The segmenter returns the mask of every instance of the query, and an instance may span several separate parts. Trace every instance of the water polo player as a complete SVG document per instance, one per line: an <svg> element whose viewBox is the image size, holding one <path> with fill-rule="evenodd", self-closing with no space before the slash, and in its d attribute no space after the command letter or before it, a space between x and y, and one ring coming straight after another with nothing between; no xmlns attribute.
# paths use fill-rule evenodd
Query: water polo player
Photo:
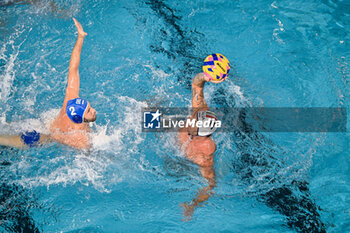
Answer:
<svg viewBox="0 0 350 233"><path fill-rule="evenodd" d="M92 122L96 120L96 111L90 105L88 101L79 97L80 80L79 73L80 56L84 38L87 35L78 21L73 18L78 34L77 40L72 52L69 65L68 82L63 106L55 120L50 124L50 135L42 135L35 131L27 132L17 136L0 136L0 145L10 146L22 148L28 147L39 146L48 142L55 141L79 149L86 149L90 148L90 144L89 127L88 122Z"/></svg>
<svg viewBox="0 0 350 233"><path fill-rule="evenodd" d="M191 217L195 208L201 203L209 199L213 188L216 186L215 173L213 168L214 162L213 156L217 146L211 136L215 131L217 127L190 127L188 128L183 128L179 130L178 139L180 147L185 153L188 159L192 161L200 167L200 171L203 177L207 179L209 186L202 189L196 198L195 197L191 203L184 203L185 213L184 213L188 221ZM216 114L208 110L209 108L205 101L203 91L205 82L221 83L225 80L230 69L228 60L222 54L212 54L205 59L203 66L204 73L197 74L192 81L192 104L193 112L192 110L191 120L193 119L204 122L209 121L216 121L217 119Z"/></svg>
<svg viewBox="0 0 350 233"><path fill-rule="evenodd" d="M50 131L52 139L66 145L81 149L86 149L90 147L89 127L88 122L92 122L96 120L96 112L87 100L79 98L80 79L79 74L80 55L81 53L84 37L87 35L80 24L76 19L73 19L78 32L78 37L72 52L69 65L68 82L65 98L61 109L58 115L51 125L50 127Z"/></svg>

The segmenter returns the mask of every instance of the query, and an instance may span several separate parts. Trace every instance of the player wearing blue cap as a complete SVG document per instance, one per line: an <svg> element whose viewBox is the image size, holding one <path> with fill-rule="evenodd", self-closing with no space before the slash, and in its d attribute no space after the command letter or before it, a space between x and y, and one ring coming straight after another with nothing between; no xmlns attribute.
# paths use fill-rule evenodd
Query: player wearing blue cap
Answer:
<svg viewBox="0 0 350 233"><path fill-rule="evenodd" d="M88 122L94 122L96 119L96 110L91 107L88 101L79 97L80 80L79 73L80 56L84 38L87 35L78 21L73 18L76 27L78 32L78 37L72 53L69 65L68 82L65 98L61 109L58 115L51 125L50 127L51 137L56 141L80 149L88 149L90 146L89 127Z"/></svg>
<svg viewBox="0 0 350 233"><path fill-rule="evenodd" d="M56 141L69 146L80 149L89 149L90 147L89 127L88 122L94 122L96 119L96 110L91 107L88 101L79 97L80 80L79 73L80 56L84 38L87 35L78 21L73 18L76 27L78 32L78 37L72 52L69 65L68 82L66 93L62 108L56 118L52 123L50 127L50 135L43 135L35 131L26 132L18 136L0 136L0 145L16 147L21 148L37 146L53 141Z"/></svg>

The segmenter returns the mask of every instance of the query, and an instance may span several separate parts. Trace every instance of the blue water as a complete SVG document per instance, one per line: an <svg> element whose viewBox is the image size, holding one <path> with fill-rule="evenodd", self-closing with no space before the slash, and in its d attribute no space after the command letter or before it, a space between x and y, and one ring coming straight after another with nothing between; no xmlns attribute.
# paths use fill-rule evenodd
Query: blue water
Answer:
<svg viewBox="0 0 350 233"><path fill-rule="evenodd" d="M2 0L0 7L0 134L16 134L33 128L44 133L62 105L70 55L77 35L71 17L77 17L88 34L84 42L80 67L81 97L89 99L98 112L98 119L93 125L93 151L88 154L57 144L26 150L20 150L0 147L1 186L0 231L21 230L48 232L339 232L350 232L350 182L349 133L252 133L245 136L239 133L217 133L213 137L217 144L215 167L217 182L214 195L201 207L196 210L191 221L184 222L180 204L192 200L198 191L206 185L196 166L185 159L176 144L176 135L172 133L154 134L142 133L140 127L141 107L152 106L190 107L191 90L190 85L192 77L201 70L202 61L209 53L218 52L224 54L234 66L230 77L220 85L208 84L205 88L205 97L210 107L346 107L349 112L350 6L347 1L198 1L163 1L159 0L137 1L35 1L31 4Z"/></svg>

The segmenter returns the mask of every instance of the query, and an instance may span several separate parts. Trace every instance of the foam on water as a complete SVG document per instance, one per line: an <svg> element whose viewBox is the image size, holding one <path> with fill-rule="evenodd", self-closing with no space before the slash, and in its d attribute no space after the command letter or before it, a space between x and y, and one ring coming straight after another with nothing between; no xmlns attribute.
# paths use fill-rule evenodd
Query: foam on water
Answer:
<svg viewBox="0 0 350 233"><path fill-rule="evenodd" d="M218 90L218 88L222 88L223 89L225 93L225 97L230 104L233 104L230 106L241 107L247 107L252 106L251 101L245 96L243 91L240 86L236 85L233 80L232 81L230 76L229 79L224 81L223 83L217 84L206 84L204 94L206 101L211 105L215 104L213 101L215 94Z"/></svg>
<svg viewBox="0 0 350 233"><path fill-rule="evenodd" d="M105 192L109 192L109 190L105 188L105 180L103 176L110 162L107 157L102 158L84 154L78 154L75 155L73 160L71 161L64 159L65 156L51 160L51 165L54 162L64 162L64 165L52 170L48 168L50 172L46 171L43 175L38 174L33 177L23 177L19 180L16 181L16 183L28 188L32 188L40 186L45 186L48 188L52 185L73 185L78 182L82 184L87 186L91 184L95 188L100 191ZM25 166L22 166L21 169L25 169ZM44 170L41 166L40 170ZM116 178L114 181L118 181Z"/></svg>
<svg viewBox="0 0 350 233"><path fill-rule="evenodd" d="M92 135L93 149L89 152L81 152L67 148L56 153L54 145L44 147L51 155L48 161L48 155L42 155L32 158L29 153L25 158L11 165L10 171L17 177L13 182L28 188L33 188L43 186L49 187L53 185L73 185L78 182L87 186L91 185L97 190L101 192L110 192L112 187L123 180L126 175L129 179L134 176L135 170L143 169L142 164L148 161L131 157L137 153L139 144L143 142L143 134L141 134L141 126L140 122L141 108L146 107L146 103L137 101L132 98L124 96L118 97L119 103L119 111L124 113L123 117L116 122L111 122L106 125L93 125ZM55 109L48 112L43 113L43 119L29 119L23 123L20 127L18 123L12 123L7 126L13 131L21 131L27 129L33 128L47 132L49 126L51 121L46 119L48 115L52 119L56 116L59 110ZM41 122L44 118L47 122L46 129ZM32 168L33 158L38 167ZM132 145L129 144L132 140Z"/></svg>
<svg viewBox="0 0 350 233"><path fill-rule="evenodd" d="M110 122L106 125L102 126L97 126L96 131L92 133L92 138L93 148L96 150L108 150L118 152L123 148L123 140L127 139L129 140L134 139L134 146L136 146L142 142L143 140L141 133L141 125L140 120L141 112L141 108L148 105L144 102L140 102L130 97L124 96L117 97L121 106L118 106L118 111L123 113L123 118L116 121L118 122ZM112 129L112 133L110 134L106 133Z"/></svg>
<svg viewBox="0 0 350 233"><path fill-rule="evenodd" d="M21 28L15 28L15 31L8 39L3 45L0 51L0 59L5 64L3 72L1 72L0 77L0 83L1 81L0 90L0 100L5 103L6 103L11 93L11 89L15 88L17 87L13 87L13 82L16 76L16 71L15 67L17 58L22 44L26 41L26 37L23 38L21 42L17 46L16 42L23 33L24 29L20 27ZM2 115L4 115L6 111L2 111Z"/></svg>
<svg viewBox="0 0 350 233"><path fill-rule="evenodd" d="M6 122L4 117L1 119L0 126L0 134L5 135L14 135L22 133L26 131L30 131L35 130L43 134L49 134L49 128L51 123L59 113L60 109L52 109L45 112L45 111L40 114L39 118L34 118L24 119L18 122L15 121L11 122Z"/></svg>
<svg viewBox="0 0 350 233"><path fill-rule="evenodd" d="M160 69L155 69L153 66L149 65L142 65L145 67L150 69L152 73L152 77L156 80L162 79L166 79L171 75L173 74L168 74L162 70Z"/></svg>

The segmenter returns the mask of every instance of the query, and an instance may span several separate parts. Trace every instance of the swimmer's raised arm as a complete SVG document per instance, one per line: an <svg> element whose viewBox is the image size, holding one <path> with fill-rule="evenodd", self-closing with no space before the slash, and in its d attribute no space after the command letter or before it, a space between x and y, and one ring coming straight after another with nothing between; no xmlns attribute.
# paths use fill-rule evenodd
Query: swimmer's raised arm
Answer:
<svg viewBox="0 0 350 233"><path fill-rule="evenodd" d="M193 78L192 83L192 108L208 108L208 107L204 99L204 95L203 90L205 82L209 81L209 78L202 73L199 73Z"/></svg>
<svg viewBox="0 0 350 233"><path fill-rule="evenodd" d="M74 18L73 18L76 28L77 28L78 36L77 40L72 52L69 65L68 82L67 88L66 91L65 101L64 103L66 104L68 100L72 99L77 98L79 97L80 79L79 74L80 56L82 48L84 38L87 34L83 29L80 23Z"/></svg>
<svg viewBox="0 0 350 233"><path fill-rule="evenodd" d="M209 109L205 101L203 91L205 82L220 83L224 81L225 80L217 81L210 80L208 76L207 76L203 73L199 73L193 78L192 83L192 108L198 109L199 108L205 110L209 110Z"/></svg>

